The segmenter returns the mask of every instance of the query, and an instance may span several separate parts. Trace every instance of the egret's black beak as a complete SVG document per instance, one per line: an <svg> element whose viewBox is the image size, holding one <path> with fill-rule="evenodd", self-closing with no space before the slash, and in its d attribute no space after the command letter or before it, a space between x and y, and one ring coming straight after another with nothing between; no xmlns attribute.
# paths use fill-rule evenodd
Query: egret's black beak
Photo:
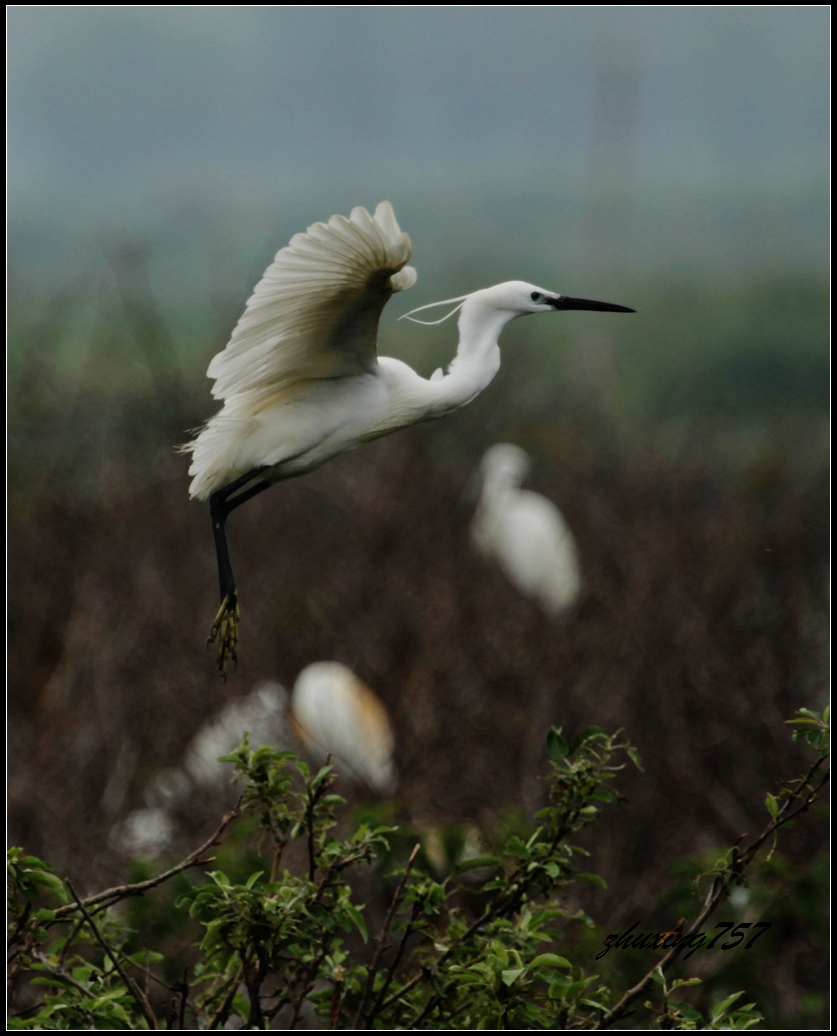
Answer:
<svg viewBox="0 0 837 1036"><path fill-rule="evenodd" d="M607 303L563 296L548 297L544 300L556 310L585 310L609 312L634 313L634 309L614 304Z"/></svg>

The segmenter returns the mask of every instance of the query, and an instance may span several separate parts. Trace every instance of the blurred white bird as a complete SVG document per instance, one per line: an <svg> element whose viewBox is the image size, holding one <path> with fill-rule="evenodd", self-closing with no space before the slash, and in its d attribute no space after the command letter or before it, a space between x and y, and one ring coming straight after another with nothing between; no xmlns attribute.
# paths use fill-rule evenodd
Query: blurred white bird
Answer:
<svg viewBox="0 0 837 1036"><path fill-rule="evenodd" d="M498 443L486 450L481 462L482 493L471 527L473 541L481 552L498 563L511 582L525 595L536 600L548 615L556 617L568 610L578 599L582 586L577 549L571 531L557 507L542 495L519 488L530 467L528 455L514 444Z"/></svg>
<svg viewBox="0 0 837 1036"><path fill-rule="evenodd" d="M207 376L216 380L211 394L225 404L184 451L192 453L190 496L209 500L219 572L221 604L208 641L218 640L217 663L224 674L229 658L235 659L239 622L238 601L224 525L231 511L275 482L310 472L331 458L400 428L444 415L470 402L490 383L500 366L499 335L508 322L521 315L575 309L633 313L628 307L566 297L521 281L511 281L447 301L455 306L442 320L459 311L459 346L446 374L441 369L425 380L400 360L377 356L377 328L381 311L392 294L415 284L416 272L406 265L412 254L410 238L400 230L390 202L381 202L373 215L358 206L348 218L335 214L327 224L317 222L279 251L252 295L225 349L211 360Z"/></svg>
<svg viewBox="0 0 837 1036"><path fill-rule="evenodd" d="M320 766L329 755L338 773L349 776L381 794L391 793L395 788L396 776L392 759L394 738L385 708L373 692L346 667L338 662L318 662L308 666L299 674L292 693L290 717L291 723L301 742Z"/></svg>
<svg viewBox="0 0 837 1036"><path fill-rule="evenodd" d="M231 753L242 741L245 732L249 733L249 742L252 749L268 744L278 748L290 747L290 737L286 722L288 695L284 687L272 681L265 681L243 700L231 702L205 724L191 741L184 759L184 769L196 786L207 788L221 785L232 771L232 764L218 763L219 756Z"/></svg>
<svg viewBox="0 0 837 1036"><path fill-rule="evenodd" d="M230 787L233 764L219 762L219 757L234 752L248 732L251 749L267 744L281 749L294 747L293 738L287 724L288 693L280 684L266 680L245 698L229 703L205 723L188 744L181 767L172 767L159 771L143 790L147 807L135 810L111 829L110 842L114 847L130 856L156 858L172 844L176 825L171 811L184 807L195 792L214 798Z"/></svg>

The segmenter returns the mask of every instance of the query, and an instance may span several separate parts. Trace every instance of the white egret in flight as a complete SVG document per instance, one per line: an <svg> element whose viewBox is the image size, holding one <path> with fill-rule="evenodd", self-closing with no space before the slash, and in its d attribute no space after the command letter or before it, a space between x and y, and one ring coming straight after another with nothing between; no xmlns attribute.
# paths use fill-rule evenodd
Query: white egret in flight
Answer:
<svg viewBox="0 0 837 1036"><path fill-rule="evenodd" d="M349 218L335 214L327 224L317 222L279 251L257 286L225 349L211 360L207 375L215 381L211 394L224 405L185 449L192 454L190 496L209 500L219 572L221 604L208 641L218 640L218 665L224 674L229 658L235 660L240 608L226 540L225 523L230 512L277 481L309 473L331 458L398 429L448 414L472 401L491 381L500 367L499 336L506 324L518 316L569 309L633 313L628 307L567 297L521 281L510 281L449 300L459 314L459 346L446 373L438 369L428 381L398 359L377 356L377 328L381 311L392 294L415 284L416 272L407 264L412 252L409 236L400 230L390 202L381 202L372 217L363 207L354 208Z"/></svg>
<svg viewBox="0 0 837 1036"><path fill-rule="evenodd" d="M481 553L497 562L508 578L523 594L537 601L548 615L555 618L568 610L578 599L582 586L577 549L571 531L557 507L541 494L519 488L530 467L528 455L516 445L498 442L486 451L481 462L482 493L471 527L473 541Z"/></svg>
<svg viewBox="0 0 837 1036"><path fill-rule="evenodd" d="M348 776L383 794L393 792L395 784L395 771L393 763L394 738L385 707L371 690L347 667L337 662L319 662L308 665L299 675L295 683L291 699L290 722L300 741L321 766L330 755L338 774Z"/></svg>

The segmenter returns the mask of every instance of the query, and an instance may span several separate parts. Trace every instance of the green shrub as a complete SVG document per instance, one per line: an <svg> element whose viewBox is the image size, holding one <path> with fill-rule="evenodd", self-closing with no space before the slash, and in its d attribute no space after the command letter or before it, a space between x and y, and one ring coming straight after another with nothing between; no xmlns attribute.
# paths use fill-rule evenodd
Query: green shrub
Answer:
<svg viewBox="0 0 837 1036"><path fill-rule="evenodd" d="M795 736L807 740L817 757L805 775L766 796L769 821L761 835L745 847L733 846L703 877L709 882L696 921L669 934L663 956L624 994L612 991L567 948L566 932L574 926L593 927L585 913L562 908L562 896L573 882L603 883L599 877L579 870L578 833L597 821L601 808L620 799L613 781L628 759L641 766L632 745L591 726L569 741L554 727L549 733L548 803L531 834L508 834L495 854L460 859L440 881L415 845L389 877L394 886L385 919L370 941L362 905L352 891L357 866L394 858L394 827L361 822L343 841L334 835L343 799L331 791L336 776L330 765L314 773L292 753L244 744L228 758L244 786L239 804L204 845L166 873L82 899L43 862L15 848L9 853L12 1029L277 1028L394 1029L596 1029L614 1025L643 1007L643 1028L742 1029L758 1026L763 1016L736 991L702 1012L679 996L702 979L667 974L719 904L745 879L758 850L817 799L828 748L828 717L801 709ZM137 946L129 924L111 908L211 862L204 854L236 825L256 822L270 848L262 865L232 878L218 869L187 885L176 903L203 927L197 960L177 978L165 953Z"/></svg>

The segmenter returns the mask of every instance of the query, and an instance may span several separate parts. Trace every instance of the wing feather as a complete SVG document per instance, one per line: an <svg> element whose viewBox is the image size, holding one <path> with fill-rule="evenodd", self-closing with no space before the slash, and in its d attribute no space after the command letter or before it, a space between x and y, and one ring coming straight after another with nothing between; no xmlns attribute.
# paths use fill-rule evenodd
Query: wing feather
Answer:
<svg viewBox="0 0 837 1036"><path fill-rule="evenodd" d="M225 349L213 358L206 373L215 380L212 395L225 401L225 412L249 417L300 380L337 377L371 371L377 362L377 330L380 313L393 292L412 286L416 272L406 265L413 252L409 236L400 230L390 202L381 202L372 216L362 206L353 209L349 218L335 214L327 223L315 223L280 250L254 291Z"/></svg>

